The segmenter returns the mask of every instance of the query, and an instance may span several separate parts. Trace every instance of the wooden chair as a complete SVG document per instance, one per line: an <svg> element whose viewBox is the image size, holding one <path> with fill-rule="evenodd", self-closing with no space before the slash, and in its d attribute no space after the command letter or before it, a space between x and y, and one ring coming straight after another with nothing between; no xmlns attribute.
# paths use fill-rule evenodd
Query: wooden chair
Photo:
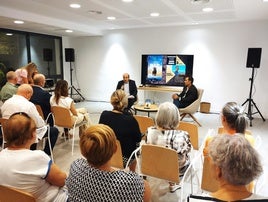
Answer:
<svg viewBox="0 0 268 202"><path fill-rule="evenodd" d="M7 202L34 202L36 201L33 195L29 193L19 190L14 188L1 185L0 186L0 201Z"/></svg>
<svg viewBox="0 0 268 202"><path fill-rule="evenodd" d="M193 114L198 111L198 110L200 106L201 100L203 93L204 90L202 89L198 89L198 96L197 100L196 100L191 104L188 106L184 108L179 108L180 113L181 117L181 120L183 120L183 118L187 115L189 115L200 127L201 125L194 116Z"/></svg>
<svg viewBox="0 0 268 202"><path fill-rule="evenodd" d="M2 135L2 149L4 149L5 145L4 134L4 130L3 129L5 122L9 119L1 118L0 119L0 123Z"/></svg>
<svg viewBox="0 0 268 202"><path fill-rule="evenodd" d="M51 157L52 162L54 162L53 150L52 150L50 138L50 127L47 121L48 121L48 119L51 115L51 113L50 113L45 121L44 116L41 106L37 104L35 104L35 106L39 114L46 123L47 124L47 128L48 132L47 130L48 136L47 135L49 146Z"/></svg>
<svg viewBox="0 0 268 202"><path fill-rule="evenodd" d="M74 145L75 131L76 127L79 127L86 124L88 122L84 121L80 122L82 123L77 123L77 118L74 122L73 119L73 118L69 109L63 107L57 106L52 106L51 109L54 121L54 124L59 127L68 128L70 131L72 128L73 133L72 144L72 154L73 156Z"/></svg>
<svg viewBox="0 0 268 202"><path fill-rule="evenodd" d="M199 149L198 132L198 127L197 125L192 123L186 122L181 121L179 124L180 125L176 128L179 130L187 131L190 137L190 140L193 147L193 149L197 150Z"/></svg>
<svg viewBox="0 0 268 202"><path fill-rule="evenodd" d="M134 117L137 121L139 125L140 130L143 136L143 140L145 137L145 135L147 131L148 127L156 125L155 124L153 118L145 116L137 115L133 115Z"/></svg>
<svg viewBox="0 0 268 202"><path fill-rule="evenodd" d="M120 140L116 140L117 148L116 152L114 154L111 159L111 166L119 169L124 169L123 163L123 159L121 145L119 141Z"/></svg>
<svg viewBox="0 0 268 202"><path fill-rule="evenodd" d="M178 155L176 151L175 150L160 146L156 145L144 144L140 147L141 151L141 155L140 162L141 160L141 165L137 164L138 170L140 170L142 175L150 176L170 181L170 182L179 183L179 168ZM135 152L139 151L139 149L138 148Z"/></svg>

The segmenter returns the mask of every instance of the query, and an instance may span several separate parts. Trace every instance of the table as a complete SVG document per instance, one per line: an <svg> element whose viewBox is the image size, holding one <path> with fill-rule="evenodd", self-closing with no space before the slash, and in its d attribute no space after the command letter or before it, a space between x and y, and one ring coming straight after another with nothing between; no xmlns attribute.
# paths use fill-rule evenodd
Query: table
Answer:
<svg viewBox="0 0 268 202"><path fill-rule="evenodd" d="M137 113L137 111L147 112L148 113L148 117L150 117L150 112L157 112L158 110L158 106L155 104L151 104L150 107L146 108L144 104L143 105L137 104L138 105L134 105L135 116Z"/></svg>

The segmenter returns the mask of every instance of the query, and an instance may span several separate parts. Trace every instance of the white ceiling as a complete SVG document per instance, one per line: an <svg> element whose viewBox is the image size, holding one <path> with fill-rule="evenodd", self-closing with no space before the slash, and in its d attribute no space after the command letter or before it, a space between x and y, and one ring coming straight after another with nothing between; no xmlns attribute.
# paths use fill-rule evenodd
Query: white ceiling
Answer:
<svg viewBox="0 0 268 202"><path fill-rule="evenodd" d="M264 3L263 0L211 0L207 3L194 3L191 1L202 1L200 0L135 0L130 3L125 3L120 0L0 0L0 27L3 28L27 31L60 36L87 36L102 35L106 30L115 29L133 29L149 27L156 27L173 26L188 25L196 23L201 24L243 21L268 20L268 2ZM82 8L74 9L69 7L69 3L79 3ZM205 7L212 7L215 11L208 13L204 13L201 9ZM21 25L14 24L12 20L22 20L26 22ZM157 12L161 15L158 17L150 17L150 12ZM112 21L107 20L107 16L113 16L117 19ZM74 33L65 33L65 29L71 29ZM89 11L101 11L101 14L94 14Z"/></svg>

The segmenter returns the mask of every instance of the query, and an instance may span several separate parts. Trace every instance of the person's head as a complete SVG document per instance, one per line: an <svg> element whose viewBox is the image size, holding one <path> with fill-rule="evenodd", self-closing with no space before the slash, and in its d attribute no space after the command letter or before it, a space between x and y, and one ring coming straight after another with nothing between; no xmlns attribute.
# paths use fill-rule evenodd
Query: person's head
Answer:
<svg viewBox="0 0 268 202"><path fill-rule="evenodd" d="M127 107L128 103L128 99L126 94L123 90L119 89L115 91L114 91L111 96L110 101L112 105L114 110L117 110L123 112L126 107Z"/></svg>
<svg viewBox="0 0 268 202"><path fill-rule="evenodd" d="M157 126L163 129L168 130L176 129L179 123L180 117L178 108L172 103L170 102L165 102L161 104L160 104L158 108L158 111L156 115L155 120Z"/></svg>
<svg viewBox="0 0 268 202"><path fill-rule="evenodd" d="M224 106L221 113L222 114L221 119L223 127L228 130L232 129L233 130L237 133L245 133L248 122L246 115L245 115L243 107L239 105L235 102L229 102L224 105Z"/></svg>
<svg viewBox="0 0 268 202"><path fill-rule="evenodd" d="M130 77L128 73L124 73L123 75L123 79L124 83L128 83L129 81L129 80Z"/></svg>
<svg viewBox="0 0 268 202"><path fill-rule="evenodd" d="M209 155L212 161L212 165L215 169L216 177L219 180L224 180L230 184L238 186L239 185L246 185L248 184L259 176L260 176L263 170L259 156L257 152L250 144L244 136L240 134L230 135L218 135L213 138L209 145Z"/></svg>
<svg viewBox="0 0 268 202"><path fill-rule="evenodd" d="M5 140L8 147L13 146L17 147L26 145L30 140L31 142L30 144L35 142L36 138L36 125L33 119L25 113L24 112L20 112L12 115L10 117L4 124L4 128Z"/></svg>
<svg viewBox="0 0 268 202"><path fill-rule="evenodd" d="M31 85L27 84L23 84L19 86L16 94L24 97L28 100L30 100L30 99L33 94L33 90Z"/></svg>
<svg viewBox="0 0 268 202"><path fill-rule="evenodd" d="M35 63L31 62L29 63L24 67L26 68L28 73L28 77L34 78L32 77L37 73L38 73L37 65Z"/></svg>
<svg viewBox="0 0 268 202"><path fill-rule="evenodd" d="M111 158L116 151L117 147L116 142L116 137L113 130L108 126L103 124L96 124L98 125L93 125L87 128L81 136L80 139L80 149L82 154L87 160L89 164L97 168L107 163Z"/></svg>
<svg viewBox="0 0 268 202"><path fill-rule="evenodd" d="M68 95L68 82L65 80L58 80L56 83L55 89L54 91L56 103L58 104L58 102L61 96L67 97Z"/></svg>
<svg viewBox="0 0 268 202"><path fill-rule="evenodd" d="M45 81L46 83L45 76L42 74L38 73L34 75L33 79L34 85L37 85L43 87L45 86Z"/></svg>
<svg viewBox="0 0 268 202"><path fill-rule="evenodd" d="M184 85L188 87L192 85L194 81L194 78L190 76L185 76L184 79Z"/></svg>
<svg viewBox="0 0 268 202"><path fill-rule="evenodd" d="M17 76L15 72L13 71L9 71L8 73L7 71L6 78L9 83L11 83L16 84L17 82Z"/></svg>

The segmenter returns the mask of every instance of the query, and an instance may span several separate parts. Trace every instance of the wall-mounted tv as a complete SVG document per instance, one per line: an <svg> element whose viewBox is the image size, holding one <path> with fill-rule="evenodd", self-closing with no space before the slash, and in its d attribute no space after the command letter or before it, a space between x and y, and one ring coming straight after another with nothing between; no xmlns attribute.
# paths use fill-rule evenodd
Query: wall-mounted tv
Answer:
<svg viewBox="0 0 268 202"><path fill-rule="evenodd" d="M141 73L141 81L142 85L149 86L184 86L184 76L187 75L192 76L193 72L194 55L172 54L142 54Z"/></svg>

